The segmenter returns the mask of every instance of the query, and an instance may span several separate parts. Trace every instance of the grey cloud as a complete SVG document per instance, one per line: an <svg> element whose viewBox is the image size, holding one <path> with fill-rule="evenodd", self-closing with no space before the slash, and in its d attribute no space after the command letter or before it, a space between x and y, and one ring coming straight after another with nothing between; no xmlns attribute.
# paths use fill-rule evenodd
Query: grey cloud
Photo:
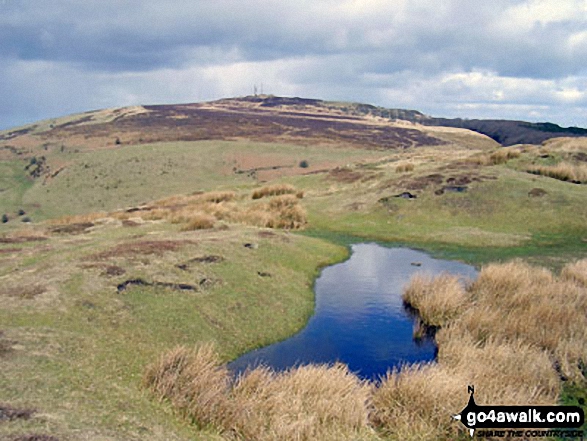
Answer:
<svg viewBox="0 0 587 441"><path fill-rule="evenodd" d="M18 119L51 113L58 114L101 106L160 102L218 98L218 94L247 91L251 81L273 84L273 93L291 93L328 99L342 99L372 102L379 105L437 109L440 116L444 105L490 102L496 105L515 105L526 99L526 104L563 106L556 84L566 78L579 77L575 87L584 90L587 73L583 60L587 58L587 33L572 44L573 37L587 31L587 10L578 2L564 7L573 8L574 14L563 14L562 2L551 3L561 17L545 20L535 9L550 3L531 0L496 0L492 2L457 0L430 2L425 0L301 1L177 0L171 3L151 0L46 0L0 0L0 98L15 105L0 112L0 128ZM495 102L488 86L441 80L451 73L478 72L488 72L494 77L551 80L550 89L540 94L531 88L520 94L511 86L502 101ZM19 72L9 66L36 66L43 62L47 73ZM190 76L203 75L202 88L194 90Z"/></svg>

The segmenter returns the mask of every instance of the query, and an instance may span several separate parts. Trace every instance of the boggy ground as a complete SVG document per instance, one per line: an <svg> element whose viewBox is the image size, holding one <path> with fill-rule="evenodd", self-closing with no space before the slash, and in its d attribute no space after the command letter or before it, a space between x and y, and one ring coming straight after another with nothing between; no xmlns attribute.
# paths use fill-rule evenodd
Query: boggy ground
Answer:
<svg viewBox="0 0 587 441"><path fill-rule="evenodd" d="M567 263L587 257L587 198L585 185L546 172L564 161L581 170L587 150L585 139L553 140L538 146L520 145L502 149L489 139L465 131L411 127L443 141L389 149L378 140L365 146L331 139L301 137L279 144L254 140L170 142L129 145L115 143L115 134L104 125L125 113L104 110L81 123L78 116L54 124L64 138L42 140L51 123L2 139L0 207L9 220L0 225L0 406L11 411L34 409L29 418L0 419L0 438L53 437L60 440L97 439L220 439L235 433L216 424L195 426L167 401L158 402L142 383L146 368L175 347L215 342L220 365L248 350L286 337L302 327L313 310L312 281L320 267L344 259L349 241L374 240L407 244L477 264L516 258L554 270L553 281ZM410 407L384 388L366 395L380 406L358 430L359 436L375 439L406 439L440 431L448 440L458 428L436 418L430 427L414 409L426 412L426 402L407 392L403 396L420 404ZM420 391L434 376L459 392L457 412L466 403L466 391L456 375L441 357L440 367L424 367L388 383ZM581 378L555 370L546 398L577 400L586 390ZM389 429L387 412L400 412L421 423L417 428ZM520 359L508 359L510 350L497 343L491 355L503 356L504 366L529 360L535 349L521 348ZM99 122L106 143L100 146L92 132L80 128ZM444 389L427 389L432 396L443 397ZM128 118L144 115L144 109L133 109ZM535 364L547 373L555 364ZM483 333L498 337L489 323ZM561 382L560 372L574 380ZM446 409L435 409L439 419ZM287 189L281 194L268 188Z"/></svg>

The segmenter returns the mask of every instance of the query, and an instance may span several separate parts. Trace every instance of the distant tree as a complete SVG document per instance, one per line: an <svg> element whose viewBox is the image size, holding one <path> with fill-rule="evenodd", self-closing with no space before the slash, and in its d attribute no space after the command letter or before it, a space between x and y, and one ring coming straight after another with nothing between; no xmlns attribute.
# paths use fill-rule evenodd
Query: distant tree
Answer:
<svg viewBox="0 0 587 441"><path fill-rule="evenodd" d="M309 166L309 164L307 160L302 160L301 162L300 160L299 167L304 168L308 168Z"/></svg>
<svg viewBox="0 0 587 441"><path fill-rule="evenodd" d="M119 137L116 137L115 141L115 145L120 145L121 143L121 141Z"/></svg>
<svg viewBox="0 0 587 441"><path fill-rule="evenodd" d="M2 223L7 223L9 219L7 215L8 214L3 214L1 218Z"/></svg>
<svg viewBox="0 0 587 441"><path fill-rule="evenodd" d="M30 217L26 216L22 218L21 221L25 223L27 223L31 222L31 221Z"/></svg>
<svg viewBox="0 0 587 441"><path fill-rule="evenodd" d="M26 213L23 209L19 209L18 212L18 216L22 216L26 214Z"/></svg>

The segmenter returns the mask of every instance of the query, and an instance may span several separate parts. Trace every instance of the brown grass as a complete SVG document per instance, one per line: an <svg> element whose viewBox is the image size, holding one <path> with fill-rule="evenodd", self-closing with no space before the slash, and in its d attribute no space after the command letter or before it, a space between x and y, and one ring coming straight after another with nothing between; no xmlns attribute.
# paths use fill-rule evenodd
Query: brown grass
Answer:
<svg viewBox="0 0 587 441"><path fill-rule="evenodd" d="M159 361L148 368L144 377L144 383L158 398L168 400L185 417L193 421L200 427L212 426L230 438L246 440L332 440L347 439L366 427L369 389L342 365L301 367L279 374L264 368L257 368L232 381L229 372L221 364L218 356L212 346L206 345L190 350L181 346L164 355Z"/></svg>
<svg viewBox="0 0 587 441"><path fill-rule="evenodd" d="M562 271L560 277L556 277L548 270L531 266L520 261L488 265L482 269L477 280L466 291L472 301L465 301L464 310L448 327L453 340L469 339L473 345L485 345L489 343L526 345L544 352L551 360L562 376L578 381L585 381L580 367L586 362L587 346L587 293L584 282L587 278L587 263L583 260L567 265ZM423 299L419 307L424 311L434 309L441 294L430 295L439 282L435 279L426 284L416 278L416 283L405 291L419 290L421 294L409 296Z"/></svg>
<svg viewBox="0 0 587 441"><path fill-rule="evenodd" d="M146 220L162 220L175 224L181 224L180 231L187 231L213 228L216 221L220 220L270 228L293 229L302 228L307 222L307 216L299 201L304 198L304 192L288 184L283 184L264 187L253 192L252 199L259 199L273 196L267 203L251 202L238 197L236 193L231 191L223 191L203 193L199 192L185 196L174 196L159 200L151 204L148 209L138 209L133 212L133 216L139 216ZM124 218L126 213L112 213L115 218Z"/></svg>
<svg viewBox="0 0 587 441"><path fill-rule="evenodd" d="M76 215L66 216L60 218L47 220L48 225L61 226L65 226L69 225L82 224L93 223L95 220L107 217L109 215L104 212L97 212L93 213L89 213L80 215Z"/></svg>
<svg viewBox="0 0 587 441"><path fill-rule="evenodd" d="M395 170L397 173L401 173L413 171L415 167L413 163L401 163L396 166Z"/></svg>
<svg viewBox="0 0 587 441"><path fill-rule="evenodd" d="M22 229L23 230L18 230L11 233L0 236L0 244L4 244L11 243L9 244L18 243L22 243L42 241L48 240L48 236L39 235L39 232L34 230Z"/></svg>
<svg viewBox="0 0 587 441"><path fill-rule="evenodd" d="M587 259L583 259L575 262L567 264L561 271L561 278L582 286L587 287Z"/></svg>
<svg viewBox="0 0 587 441"><path fill-rule="evenodd" d="M587 183L587 165L583 164L577 164L577 165L566 162L562 162L552 166L534 166L527 169L529 173L541 175L564 181L579 183Z"/></svg>
<svg viewBox="0 0 587 441"><path fill-rule="evenodd" d="M294 229L302 228L307 222L307 214L304 208L300 205L299 200L295 195L283 195L272 198L267 204L256 204L241 212L236 214L236 219L241 222L258 226L269 228Z"/></svg>
<svg viewBox="0 0 587 441"><path fill-rule="evenodd" d="M214 227L215 221L215 217L209 215L203 214L198 214L191 217L188 221L181 229L181 231L189 231L206 229L210 229Z"/></svg>
<svg viewBox="0 0 587 441"><path fill-rule="evenodd" d="M225 191L221 192L214 192L204 193L201 197L204 201L216 203L227 202L234 200L236 196L236 193L232 191Z"/></svg>
<svg viewBox="0 0 587 441"><path fill-rule="evenodd" d="M521 154L519 150L514 150L511 148L503 147L498 150L494 152L489 155L489 160L490 164L495 165L503 164L507 162L511 159L519 158Z"/></svg>
<svg viewBox="0 0 587 441"><path fill-rule="evenodd" d="M298 192L292 185L286 184L277 184L279 185L266 186L261 188L254 191L252 195L252 199L260 199L264 197L270 196L274 196L288 194L294 194Z"/></svg>
<svg viewBox="0 0 587 441"><path fill-rule="evenodd" d="M557 404L560 388L560 376L579 382L586 381L581 371L587 352L587 294L582 283L582 276L587 274L585 260L567 266L558 278L545 269L533 267L519 261L489 266L482 269L477 280L465 289L443 275L433 278L415 277L406 290L406 295L422 313L422 318L431 317L432 322L444 325L435 337L439 346L438 364L408 367L388 375L374 393L371 421L394 439L419 440L431 439L450 440L458 436L459 427L447 420L446 415L460 410L466 402L466 385L475 384L477 403L510 405L533 404ZM444 304L447 309L446 317L441 314Z"/></svg>
<svg viewBox="0 0 587 441"><path fill-rule="evenodd" d="M5 286L0 289L0 297L4 296L29 300L34 298L46 292L46 287L39 285L21 285L14 287L9 287Z"/></svg>
<svg viewBox="0 0 587 441"><path fill-rule="evenodd" d="M489 154L485 153L476 155L472 157L467 159L467 162L477 165L487 166L492 165L506 164L511 159L519 158L521 155L521 151L508 147L502 147L497 150Z"/></svg>
<svg viewBox="0 0 587 441"><path fill-rule="evenodd" d="M468 400L467 385L475 385L478 404L510 405L553 405L558 402L562 377L583 384L587 349L587 259L566 265L558 277L545 269L534 267L520 261L488 265L482 269L476 281L464 286L455 277L444 274L434 278L420 276L413 278L406 290L406 299L420 310L423 319L441 326L435 337L439 346L438 363L407 366L389 373L378 383L362 383L342 365L301 367L279 374L260 367L232 381L213 349L208 346L192 350L176 348L147 369L144 381L159 399L169 400L184 416L203 426L212 426L233 439L266 440L363 439L374 432L394 440L443 440L468 439L462 425L451 420L450 415L460 411ZM287 205L284 200L273 204Z"/></svg>
<svg viewBox="0 0 587 441"><path fill-rule="evenodd" d="M463 311L469 302L469 296L458 277L448 274L443 274L437 277L433 277L423 274L416 274L411 280L403 295L404 301L417 310L422 320L427 324L433 326L442 326L455 318L457 314Z"/></svg>

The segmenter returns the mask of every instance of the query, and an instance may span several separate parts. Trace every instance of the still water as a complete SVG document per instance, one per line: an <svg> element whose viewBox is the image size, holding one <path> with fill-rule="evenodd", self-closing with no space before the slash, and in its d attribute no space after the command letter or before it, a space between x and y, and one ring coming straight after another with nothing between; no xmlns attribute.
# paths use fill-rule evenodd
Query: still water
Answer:
<svg viewBox="0 0 587 441"><path fill-rule="evenodd" d="M473 279L477 273L474 267L458 262L435 259L423 252L405 248L389 248L371 243L353 245L351 257L347 261L325 268L315 283L316 302L315 312L304 329L287 340L247 353L230 364L228 368L237 373L262 364L280 371L301 364L343 362L362 378L375 379L383 375L390 369L400 364L434 360L436 349L434 342L430 339L416 341L413 337L415 319L404 308L401 296L403 288L409 281L412 275L419 271L434 274L446 272Z"/></svg>

